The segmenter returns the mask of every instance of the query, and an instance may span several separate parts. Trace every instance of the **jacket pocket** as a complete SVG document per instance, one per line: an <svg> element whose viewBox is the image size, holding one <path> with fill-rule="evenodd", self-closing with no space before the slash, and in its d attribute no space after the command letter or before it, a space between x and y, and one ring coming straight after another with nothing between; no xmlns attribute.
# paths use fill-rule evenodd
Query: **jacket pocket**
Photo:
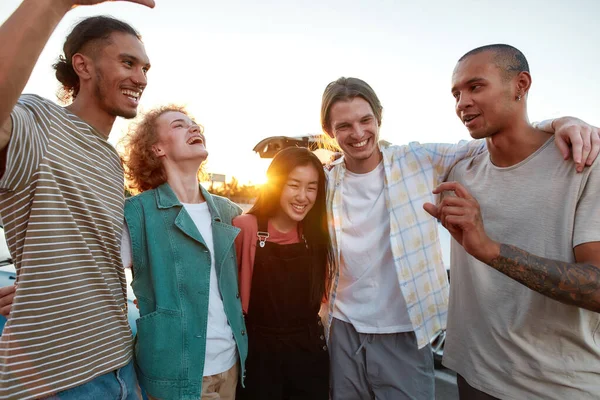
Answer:
<svg viewBox="0 0 600 400"><path fill-rule="evenodd" d="M183 363L183 353L184 345L182 323L179 313L172 311L163 311L159 310L146 315L137 320L137 335L135 347L136 364L142 374L149 378L160 380L185 379L186 369Z"/></svg>

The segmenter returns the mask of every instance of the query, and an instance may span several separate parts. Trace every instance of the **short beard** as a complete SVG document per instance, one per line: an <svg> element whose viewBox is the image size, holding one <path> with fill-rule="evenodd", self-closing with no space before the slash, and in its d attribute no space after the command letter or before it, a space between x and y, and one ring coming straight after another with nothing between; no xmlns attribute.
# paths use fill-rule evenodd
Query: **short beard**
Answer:
<svg viewBox="0 0 600 400"><path fill-rule="evenodd" d="M134 119L137 115L137 109L133 111L123 110L107 105L104 100L107 97L103 88L104 86L103 84L104 80L103 75L99 69L96 73L97 83L94 90L94 95L98 104L100 104L102 109L109 114L115 117L121 117L127 119Z"/></svg>

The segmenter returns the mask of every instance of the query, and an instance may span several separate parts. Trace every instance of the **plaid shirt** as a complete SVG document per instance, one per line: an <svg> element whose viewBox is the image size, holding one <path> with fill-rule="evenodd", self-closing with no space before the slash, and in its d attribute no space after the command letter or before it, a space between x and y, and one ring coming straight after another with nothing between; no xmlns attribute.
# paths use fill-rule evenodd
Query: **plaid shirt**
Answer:
<svg viewBox="0 0 600 400"><path fill-rule="evenodd" d="M458 161L486 150L485 141L462 141L457 144L422 144L415 142L402 146L386 146L380 145L385 173L385 198L390 217L390 238L393 257L399 285L406 301L409 316L420 348L428 344L433 334L446 327L449 291L447 276L443 263L437 228L437 221L421 208L425 202L437 203L437 196L432 195L432 190L446 179L451 169ZM333 162L333 168L328 172L327 201L329 228L336 260L336 265L340 266L342 229L342 188L346 168L342 158ZM339 276L339 267L335 274L329 295L328 314L326 329L328 337L334 309Z"/></svg>

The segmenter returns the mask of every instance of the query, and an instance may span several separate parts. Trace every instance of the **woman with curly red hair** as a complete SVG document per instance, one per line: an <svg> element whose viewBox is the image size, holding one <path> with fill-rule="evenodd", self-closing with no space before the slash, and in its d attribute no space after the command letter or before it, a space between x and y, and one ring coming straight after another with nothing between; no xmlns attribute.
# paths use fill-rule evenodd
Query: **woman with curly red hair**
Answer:
<svg viewBox="0 0 600 400"><path fill-rule="evenodd" d="M125 138L123 159L130 188L139 194L126 200L125 213L127 232L124 236L122 248L124 264L132 267L134 277L132 285L140 309L135 347L136 365L140 382L151 399L211 398L234 399L238 377L243 375L248 344L237 282L237 267L234 242L239 230L231 225L232 219L241 213L241 209L228 199L209 194L199 183L200 169L208 154L202 127L195 122L181 106L164 106L148 112Z"/></svg>

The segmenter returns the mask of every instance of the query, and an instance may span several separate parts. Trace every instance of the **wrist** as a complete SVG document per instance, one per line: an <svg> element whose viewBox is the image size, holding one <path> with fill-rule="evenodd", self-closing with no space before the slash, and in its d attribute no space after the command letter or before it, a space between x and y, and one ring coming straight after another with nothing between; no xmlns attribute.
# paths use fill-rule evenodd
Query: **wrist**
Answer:
<svg viewBox="0 0 600 400"><path fill-rule="evenodd" d="M481 246L481 250L478 256L475 257L482 262L489 265L492 261L500 256L500 243L494 241L490 239L488 242Z"/></svg>

